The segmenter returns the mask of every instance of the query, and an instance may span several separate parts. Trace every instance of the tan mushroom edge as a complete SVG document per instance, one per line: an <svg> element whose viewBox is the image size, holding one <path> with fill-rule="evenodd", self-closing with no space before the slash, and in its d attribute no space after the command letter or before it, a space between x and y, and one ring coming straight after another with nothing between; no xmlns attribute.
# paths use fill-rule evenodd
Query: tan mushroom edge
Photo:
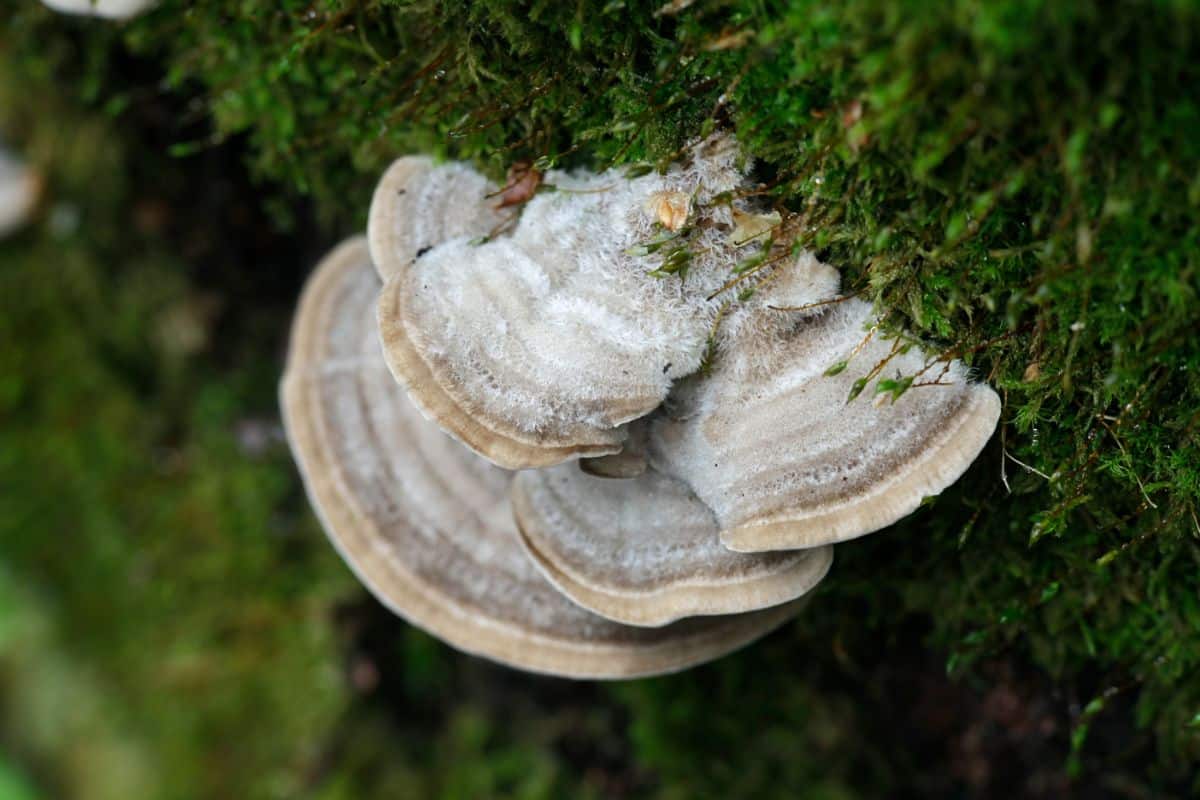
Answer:
<svg viewBox="0 0 1200 800"><path fill-rule="evenodd" d="M579 467L584 473L594 477L614 479L626 479L635 478L645 473L648 467L646 460L642 454L630 452L627 448L613 454L579 459Z"/></svg>
<svg viewBox="0 0 1200 800"><path fill-rule="evenodd" d="M975 460L995 431L1001 412L1000 397L985 384L973 384L969 398L951 424L944 426L921 457L906 465L906 470L871 494L860 497L850 505L800 516L794 511L753 520L722 530L721 541L729 549L739 552L756 552L817 547L850 540L877 531L913 513L925 497L936 496L956 481Z"/></svg>
<svg viewBox="0 0 1200 800"><path fill-rule="evenodd" d="M408 392L410 398L422 413L475 452L501 467L514 470L547 467L575 458L608 455L621 451L624 433L618 428L603 430L573 426L578 440L569 443L541 440L502 421L481 419L471 413L451 388L443 385L414 346L407 332L404 315L403 273L388 280L379 297L378 322L385 359L394 377Z"/></svg>
<svg viewBox="0 0 1200 800"><path fill-rule="evenodd" d="M790 569L751 579L676 581L652 591L625 591L593 585L587 578L571 568L548 557L537 543L549 541L550 533L539 525L540 516L534 510L523 480L519 479L513 482L510 494L517 528L526 551L545 577L562 592L583 608L615 622L640 627L660 627L689 617L754 613L805 600L807 594L827 575L833 560L833 547L805 550L799 564Z"/></svg>
<svg viewBox="0 0 1200 800"><path fill-rule="evenodd" d="M340 244L321 262L306 286L292 328L287 367L280 387L284 425L310 500L331 542L359 579L391 611L460 650L524 670L571 678L618 679L658 675L679 671L739 649L789 620L799 610L797 602L754 614L729 617L688 636L632 646L571 644L524 632L493 620L475 619L454 607L452 600L396 563L358 555L371 552L371 542L383 534L335 479L328 458L328 435L308 391L312 383L301 379L307 365L320 358L320 333L327 321L326 299L346 271L364 265L368 258L365 238L357 237Z"/></svg>
<svg viewBox="0 0 1200 800"><path fill-rule="evenodd" d="M408 202L407 191L436 167L433 160L425 156L405 156L394 161L384 173L374 191L368 214L368 245L372 263L382 280L386 281L405 268L403 255L408 250L399 239L394 221L401 213L401 207Z"/></svg>

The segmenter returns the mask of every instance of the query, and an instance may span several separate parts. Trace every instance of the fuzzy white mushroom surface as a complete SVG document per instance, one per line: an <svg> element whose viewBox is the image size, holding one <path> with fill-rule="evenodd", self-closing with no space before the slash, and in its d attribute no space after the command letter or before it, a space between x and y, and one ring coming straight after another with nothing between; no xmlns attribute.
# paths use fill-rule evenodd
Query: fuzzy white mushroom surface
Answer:
<svg viewBox="0 0 1200 800"><path fill-rule="evenodd" d="M485 181L454 168L412 170L402 159L381 185L371 217L373 250L404 257L388 274L379 305L380 336L388 366L424 414L481 455L506 468L529 470L579 458L592 475L623 475L645 487L644 464L629 457L629 424L661 408L652 425L645 460L659 476L678 481L713 515L724 546L745 552L816 547L857 537L890 525L957 480L984 447L999 420L1000 398L987 386L974 382L962 362L930 355L911 337L888 338L869 303L839 295L840 274L811 255L772 241L783 219L739 198L749 184L735 141L719 134L694 146L683 161L662 174L554 173L506 230L498 228L482 240L461 234L414 252L403 231L469 230L467 222L423 218L422 204L379 202L395 196L435 197L442 213L468 212L491 225L495 211L479 216ZM555 549L527 531L526 540L544 564L566 575L567 564L555 562ZM581 588L588 582L578 573L566 577ZM454 204L455 185L471 189ZM519 483L532 492L540 477Z"/></svg>
<svg viewBox="0 0 1200 800"><path fill-rule="evenodd" d="M510 217L499 210L494 199L502 189L468 166L456 163L435 164L432 159L422 156L408 156L395 160L377 186L370 206L369 243L373 264L384 281L411 268L417 260L437 245L452 240L475 240L501 228Z"/></svg>
<svg viewBox="0 0 1200 800"><path fill-rule="evenodd" d="M549 172L544 187L524 207L511 228L483 241L464 235L433 244L406 268L392 273L380 297L379 320L385 355L397 378L427 415L480 454L507 468L541 467L576 457L617 452L624 442L623 424L647 414L662 403L675 380L699 369L719 303L706 299L725 280L741 249L728 236L734 225L731 205L714 201L745 183L736 148L728 138L701 145L689 160L663 174L652 173L632 179L615 170L599 174ZM407 261L387 254L413 251L399 231L431 228L423 209L406 203L389 213L379 206L398 194L444 196L446 191L419 182L465 181L456 172L416 173L394 167L377 190L369 232L376 259ZM478 192L444 208L476 214ZM404 186L393 179L396 172L411 181Z"/></svg>
<svg viewBox="0 0 1200 800"><path fill-rule="evenodd" d="M910 339L886 338L869 303L836 295L836 272L807 254L788 264L745 305L731 316L721 338L721 351L710 374L682 383L673 395L670 410L654 420L649 443L650 463L685 482L716 515L724 545L736 551L786 550L832 544L879 530L914 512L924 497L940 494L967 469L990 438L1000 417L1000 399L990 387L973 381L962 363L931 357Z"/></svg>

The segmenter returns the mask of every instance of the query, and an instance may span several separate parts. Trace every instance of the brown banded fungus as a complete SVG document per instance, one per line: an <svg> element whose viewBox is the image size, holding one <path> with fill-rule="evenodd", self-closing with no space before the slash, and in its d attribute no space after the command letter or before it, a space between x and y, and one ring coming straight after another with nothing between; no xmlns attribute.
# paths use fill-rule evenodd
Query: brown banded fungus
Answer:
<svg viewBox="0 0 1200 800"><path fill-rule="evenodd" d="M659 628L628 627L602 618L572 603L543 578L522 549L508 500L512 475L468 451L418 414L385 366L371 313L381 286L362 238L347 241L326 257L306 286L294 324L281 398L288 436L310 497L332 542L365 584L392 610L459 649L527 670L574 677L617 678L672 672L727 653L773 629L796 613L796 603L785 603L757 613L690 619Z"/></svg>

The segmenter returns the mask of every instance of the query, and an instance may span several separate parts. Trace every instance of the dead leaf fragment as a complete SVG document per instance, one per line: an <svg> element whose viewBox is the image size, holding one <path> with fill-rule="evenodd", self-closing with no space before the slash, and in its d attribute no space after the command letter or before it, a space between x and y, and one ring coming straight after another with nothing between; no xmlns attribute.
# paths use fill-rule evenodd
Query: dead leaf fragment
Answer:
<svg viewBox="0 0 1200 800"><path fill-rule="evenodd" d="M689 195L682 192L665 190L656 192L650 196L648 207L655 219L664 227L672 231L678 231L686 224L691 211L691 201Z"/></svg>

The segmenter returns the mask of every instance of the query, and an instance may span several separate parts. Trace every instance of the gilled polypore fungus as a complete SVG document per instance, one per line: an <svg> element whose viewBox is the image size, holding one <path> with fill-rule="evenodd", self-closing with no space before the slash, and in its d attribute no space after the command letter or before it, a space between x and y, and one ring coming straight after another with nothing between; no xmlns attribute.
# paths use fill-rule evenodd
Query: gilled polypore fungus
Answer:
<svg viewBox="0 0 1200 800"><path fill-rule="evenodd" d="M36 171L24 163L0 148L0 238L18 229L27 222L37 204L41 189L41 180Z"/></svg>
<svg viewBox="0 0 1200 800"><path fill-rule="evenodd" d="M970 380L962 363L927 357L913 341L884 335L869 304L840 295L837 271L783 245L782 219L743 200L745 166L732 139L719 136L696 145L685 162L660 175L546 173L523 207L504 202L505 191L464 166L403 157L387 171L372 200L367 244L354 239L331 254L310 281L297 317L282 395L288 431L312 500L336 545L369 587L397 612L460 648L523 668L571 676L619 677L677 670L740 646L785 620L831 567L832 545L888 526L958 479L989 438L1000 414L996 393Z"/></svg>

